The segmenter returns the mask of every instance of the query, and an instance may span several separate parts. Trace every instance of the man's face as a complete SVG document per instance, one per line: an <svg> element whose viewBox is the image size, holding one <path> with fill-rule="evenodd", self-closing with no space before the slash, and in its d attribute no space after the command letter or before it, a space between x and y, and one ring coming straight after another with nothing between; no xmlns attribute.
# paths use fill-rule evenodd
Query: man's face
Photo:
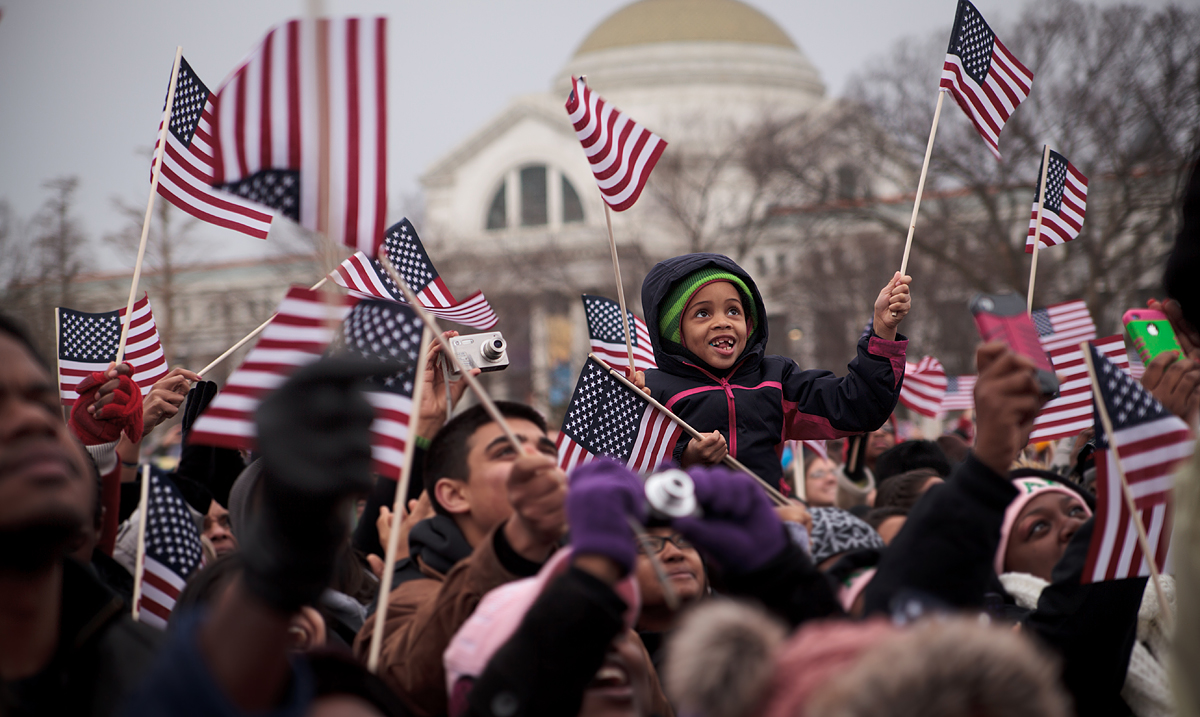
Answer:
<svg viewBox="0 0 1200 717"><path fill-rule="evenodd" d="M705 587L705 571L698 551L679 534L668 527L646 529L651 539L648 543L664 543L655 553L662 565L669 581L682 603L686 604L700 597ZM666 604L661 585L646 554L658 546L650 544L639 544L636 568L636 576L642 597L643 609L660 607Z"/></svg>
<svg viewBox="0 0 1200 717"><path fill-rule="evenodd" d="M236 551L238 546L236 539L232 532L229 512L217 502L213 500L204 519L204 527L203 536L208 538L213 545L216 555L220 557Z"/></svg>
<svg viewBox="0 0 1200 717"><path fill-rule="evenodd" d="M463 490L470 507L469 516L485 534L508 518L513 512L508 498L507 483L512 466L518 455L500 427L494 423L488 423L476 430L466 442L468 478ZM532 445L539 451L550 456L557 456L557 447L537 425L525 419L506 417L506 422L523 445Z"/></svg>
<svg viewBox="0 0 1200 717"><path fill-rule="evenodd" d="M873 461L880 455L896 445L896 441L894 429L891 423L887 422L879 429L869 434L868 439L867 453L866 454L868 460Z"/></svg>
<svg viewBox="0 0 1200 717"><path fill-rule="evenodd" d="M32 528L59 528L69 535L90 521L93 496L91 468L83 449L74 441L62 419L56 387L50 376L23 345L9 336L0 334L0 534Z"/></svg>

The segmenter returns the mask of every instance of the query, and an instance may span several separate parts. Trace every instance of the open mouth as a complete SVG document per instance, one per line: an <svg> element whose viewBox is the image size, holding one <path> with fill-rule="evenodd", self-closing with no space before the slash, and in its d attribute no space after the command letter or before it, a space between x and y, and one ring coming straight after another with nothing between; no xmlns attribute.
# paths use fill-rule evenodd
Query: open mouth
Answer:
<svg viewBox="0 0 1200 717"><path fill-rule="evenodd" d="M632 697L632 686L629 672L624 663L614 655L610 653L589 684L587 690L595 691L610 697Z"/></svg>
<svg viewBox="0 0 1200 717"><path fill-rule="evenodd" d="M731 337L719 337L709 342L709 346L717 350L717 352L723 355L729 355L733 353L735 343L735 339Z"/></svg>

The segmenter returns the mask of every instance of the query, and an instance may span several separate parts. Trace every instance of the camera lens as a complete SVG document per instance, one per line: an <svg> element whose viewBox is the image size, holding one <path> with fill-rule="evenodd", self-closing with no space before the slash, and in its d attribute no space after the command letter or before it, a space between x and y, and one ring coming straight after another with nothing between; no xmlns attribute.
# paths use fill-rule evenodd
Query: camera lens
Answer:
<svg viewBox="0 0 1200 717"><path fill-rule="evenodd" d="M503 338L497 337L490 341L483 344L481 350L483 357L489 361L497 361L502 358L506 347L506 344Z"/></svg>

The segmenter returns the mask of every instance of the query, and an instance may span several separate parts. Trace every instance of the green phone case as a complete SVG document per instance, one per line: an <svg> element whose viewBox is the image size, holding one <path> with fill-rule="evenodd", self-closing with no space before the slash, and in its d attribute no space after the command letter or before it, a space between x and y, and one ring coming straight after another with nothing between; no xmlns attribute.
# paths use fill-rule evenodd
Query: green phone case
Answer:
<svg viewBox="0 0 1200 717"><path fill-rule="evenodd" d="M1165 319L1140 319L1127 322L1126 327L1132 344L1144 363L1148 364L1159 354L1169 351L1180 351L1180 347L1174 332L1169 322Z"/></svg>

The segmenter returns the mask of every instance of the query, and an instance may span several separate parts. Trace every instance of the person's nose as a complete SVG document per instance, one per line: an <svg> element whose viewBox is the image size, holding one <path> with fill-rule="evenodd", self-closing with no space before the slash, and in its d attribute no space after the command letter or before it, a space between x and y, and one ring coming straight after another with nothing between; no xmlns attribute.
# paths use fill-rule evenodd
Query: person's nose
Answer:
<svg viewBox="0 0 1200 717"><path fill-rule="evenodd" d="M1059 534L1059 542L1065 546L1070 541L1086 520L1081 519L1071 518L1066 518L1063 522Z"/></svg>
<svg viewBox="0 0 1200 717"><path fill-rule="evenodd" d="M664 545L663 550L659 552L658 557L661 562L665 563L670 562L674 562L683 560L684 556L681 550L672 542L668 540Z"/></svg>

